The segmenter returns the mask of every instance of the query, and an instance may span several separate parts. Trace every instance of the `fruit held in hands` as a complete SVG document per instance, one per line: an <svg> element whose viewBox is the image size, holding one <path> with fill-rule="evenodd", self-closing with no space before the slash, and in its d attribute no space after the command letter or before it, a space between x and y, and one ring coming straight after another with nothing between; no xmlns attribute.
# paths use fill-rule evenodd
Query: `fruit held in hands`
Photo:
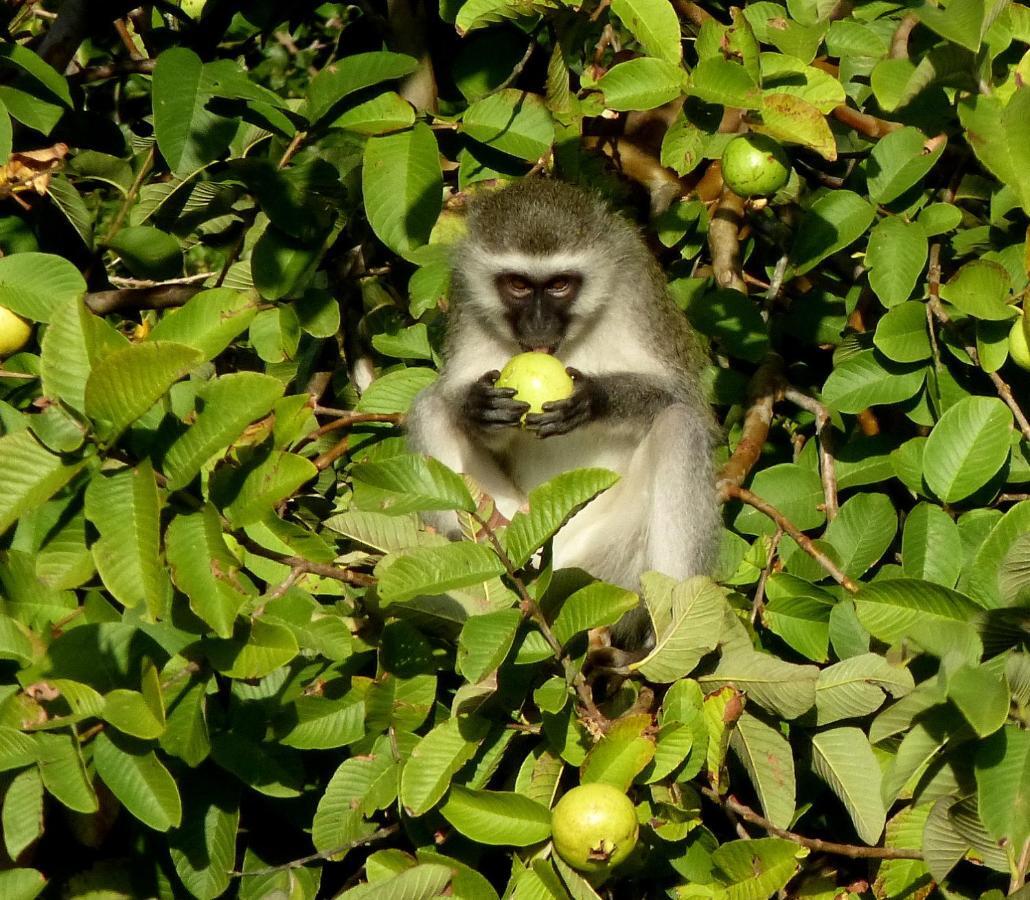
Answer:
<svg viewBox="0 0 1030 900"><path fill-rule="evenodd" d="M1010 357L1017 365L1030 372L1030 334L1030 328L1026 313L1014 320L1009 336L1008 347Z"/></svg>
<svg viewBox="0 0 1030 900"><path fill-rule="evenodd" d="M0 306L0 359L7 357L23 348L28 342L32 332L31 325L19 316L4 307Z"/></svg>
<svg viewBox="0 0 1030 900"><path fill-rule="evenodd" d="M634 805L626 795L611 785L600 783L591 783L578 786L564 795L552 811L552 838L555 849L564 861L577 870L590 873L606 873L624 861L636 846L639 828Z"/></svg>
<svg viewBox="0 0 1030 900"><path fill-rule="evenodd" d="M735 137L725 147L721 161L722 173L725 184L740 197L770 196L786 185L790 174L790 161L782 147L774 140L764 135L751 133Z"/></svg>
<svg viewBox="0 0 1030 900"><path fill-rule="evenodd" d="M504 367L494 386L504 388L512 388L516 390L515 399L530 404L529 413L541 413L544 403L568 398L572 395L574 388L573 380L568 374L563 363L551 354L540 352L526 352L513 357Z"/></svg>

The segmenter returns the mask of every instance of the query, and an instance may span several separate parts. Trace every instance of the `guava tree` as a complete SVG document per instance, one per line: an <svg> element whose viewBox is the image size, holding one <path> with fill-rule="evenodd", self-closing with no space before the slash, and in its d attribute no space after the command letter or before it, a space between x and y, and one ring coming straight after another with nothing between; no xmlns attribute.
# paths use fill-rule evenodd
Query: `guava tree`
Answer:
<svg viewBox="0 0 1030 900"><path fill-rule="evenodd" d="M688 0L361 2L14 0L0 5L0 676L0 896L7 897L458 897L906 898L1023 895L1030 861L1030 359L1024 301L1030 274L1030 8L1011 2L752 2L740 8ZM436 378L452 257L468 196L514 178L554 176L591 186L643 226L668 275L670 291L709 346L707 385L724 430L718 461L724 524L718 571L683 583L650 573L638 594L550 566L549 542L569 518L616 482L608 470L572 471L540 487L509 523L473 482L406 450L401 425L413 397ZM552 809L578 785L612 787L634 807L612 844L638 836L629 858L600 872L583 871L563 829L552 839ZM613 679L590 668L587 638L644 599L656 628L655 650ZM754 135L790 173L764 183L720 168L725 149L740 134ZM419 512L457 510L466 538L452 542L420 526ZM615 858L601 834L588 849Z"/></svg>

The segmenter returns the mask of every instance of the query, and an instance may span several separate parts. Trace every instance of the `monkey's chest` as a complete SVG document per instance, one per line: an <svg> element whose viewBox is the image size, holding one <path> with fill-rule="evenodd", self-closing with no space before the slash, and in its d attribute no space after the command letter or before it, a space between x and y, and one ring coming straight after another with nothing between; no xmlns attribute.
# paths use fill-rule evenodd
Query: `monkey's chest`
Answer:
<svg viewBox="0 0 1030 900"><path fill-rule="evenodd" d="M625 475L639 439L614 433L611 428L590 425L569 434L540 439L525 433L516 433L510 445L501 455L501 462L514 485L525 495L536 486L566 471L587 467L606 468Z"/></svg>

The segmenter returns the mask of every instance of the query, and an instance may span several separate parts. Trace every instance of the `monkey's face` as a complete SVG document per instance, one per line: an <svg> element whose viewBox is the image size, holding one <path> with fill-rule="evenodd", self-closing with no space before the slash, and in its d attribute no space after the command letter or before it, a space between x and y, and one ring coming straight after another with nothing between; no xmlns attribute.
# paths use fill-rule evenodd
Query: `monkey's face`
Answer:
<svg viewBox="0 0 1030 900"><path fill-rule="evenodd" d="M516 341L526 351L556 352L565 337L572 314L572 310L583 283L583 277L575 272L558 272L540 275L516 271L505 271L495 276L494 283L507 322Z"/></svg>

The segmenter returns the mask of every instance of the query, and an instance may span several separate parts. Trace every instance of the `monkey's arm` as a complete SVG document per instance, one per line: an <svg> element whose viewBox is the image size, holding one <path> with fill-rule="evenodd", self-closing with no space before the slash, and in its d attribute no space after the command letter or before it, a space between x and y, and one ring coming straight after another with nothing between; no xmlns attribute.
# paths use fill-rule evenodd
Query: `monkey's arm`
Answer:
<svg viewBox="0 0 1030 900"><path fill-rule="evenodd" d="M528 404L514 399L516 392L513 388L499 388L494 385L500 374L496 369L484 374L471 385L464 397L459 410L460 417L466 425L491 431L518 425L529 408Z"/></svg>
<svg viewBox="0 0 1030 900"><path fill-rule="evenodd" d="M566 399L544 403L542 413L526 415L526 427L542 437L564 434L589 423L601 420L648 423L663 409L677 401L670 389L653 378L642 374L624 373L600 375L586 375L571 367L568 371L574 380L575 386L572 396Z"/></svg>

